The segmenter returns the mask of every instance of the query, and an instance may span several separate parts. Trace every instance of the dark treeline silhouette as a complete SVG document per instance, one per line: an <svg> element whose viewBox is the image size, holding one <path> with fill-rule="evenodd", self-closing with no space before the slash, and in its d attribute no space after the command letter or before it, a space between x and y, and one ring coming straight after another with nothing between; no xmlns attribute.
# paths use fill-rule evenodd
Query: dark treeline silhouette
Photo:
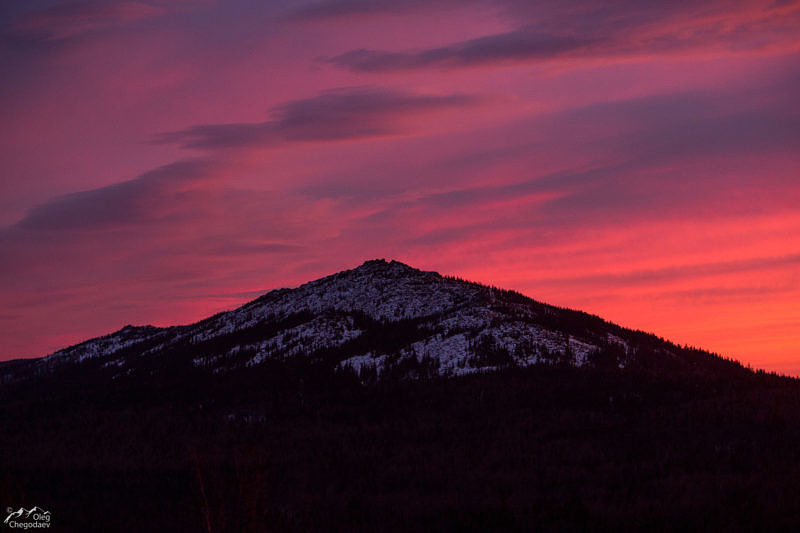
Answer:
<svg viewBox="0 0 800 533"><path fill-rule="evenodd" d="M593 367L578 369L556 364L503 370L454 378L405 379L425 366L401 368L366 385L350 372L336 370L325 353L316 358L295 358L217 375L184 368L118 378L110 385L86 367L0 389L0 499L13 507L38 505L51 511L57 531L235 531L602 530L770 530L795 528L800 522L800 385L793 379L739 370L706 374L689 369L673 373L613 368L612 354L603 354ZM478 356L506 360L501 351L477 337Z"/></svg>

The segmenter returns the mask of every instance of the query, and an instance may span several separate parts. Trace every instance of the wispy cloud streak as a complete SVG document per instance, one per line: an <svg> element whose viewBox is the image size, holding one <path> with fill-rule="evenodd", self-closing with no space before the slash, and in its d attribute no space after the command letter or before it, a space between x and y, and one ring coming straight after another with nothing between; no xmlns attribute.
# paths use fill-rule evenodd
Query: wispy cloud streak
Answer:
<svg viewBox="0 0 800 533"><path fill-rule="evenodd" d="M665 56L693 53L732 55L778 48L796 50L800 41L795 29L800 21L800 8L793 4L750 6L744 3L732 3L694 7L667 2L657 3L623 2L615 8L590 2L575 2L572 9L545 4L527 7L510 1L506 7L513 21L526 23L510 31L488 35L436 47L417 50L390 51L361 48L330 57L323 57L320 61L359 72L392 72L433 68L448 69L519 63L544 63L557 60L578 59L635 59L650 56Z"/></svg>
<svg viewBox="0 0 800 533"><path fill-rule="evenodd" d="M440 96L413 94L395 90L371 88L355 88L332 90L312 98L287 102L271 109L272 120L257 123L209 124L194 126L181 131L164 134L158 138L159 142L179 144L184 147L208 149L256 146L274 146L282 143L301 142L319 142L361 139L397 134L403 131L400 122L404 119L448 109L473 106L480 100L476 97L461 94Z"/></svg>

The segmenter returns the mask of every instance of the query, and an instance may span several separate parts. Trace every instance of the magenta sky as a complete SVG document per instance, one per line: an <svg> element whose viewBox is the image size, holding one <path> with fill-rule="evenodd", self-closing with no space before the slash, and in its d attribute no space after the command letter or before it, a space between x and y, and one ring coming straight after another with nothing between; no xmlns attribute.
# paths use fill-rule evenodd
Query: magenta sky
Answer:
<svg viewBox="0 0 800 533"><path fill-rule="evenodd" d="M321 2L197 1L180 0L57 2L31 0L0 5L0 359L36 356L131 323L165 325L189 322L240 304L269 289L297 284L379 256L514 289L545 302L586 310L622 324L727 354L758 367L800 375L800 1L638 1L326 0Z"/></svg>

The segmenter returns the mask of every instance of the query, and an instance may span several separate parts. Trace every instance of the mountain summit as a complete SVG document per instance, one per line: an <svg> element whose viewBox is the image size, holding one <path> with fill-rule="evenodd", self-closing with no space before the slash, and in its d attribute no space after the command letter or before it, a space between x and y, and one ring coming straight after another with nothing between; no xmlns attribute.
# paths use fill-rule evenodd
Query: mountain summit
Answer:
<svg viewBox="0 0 800 533"><path fill-rule="evenodd" d="M164 328L127 326L115 333L78 344L23 366L37 375L80 364L109 374L113 379L132 374L191 370L217 374L259 366L266 362L305 358L334 366L337 371L352 372L364 382L388 377L411 378L460 375L512 366L553 365L605 367L610 369L631 367L667 370L711 370L738 366L705 352L678 347L652 335L626 329L590 315L537 302L518 293L419 270L397 261L369 260L355 269L343 271L294 288L274 290L239 308L189 325ZM26 374L13 365L0 368L6 381Z"/></svg>

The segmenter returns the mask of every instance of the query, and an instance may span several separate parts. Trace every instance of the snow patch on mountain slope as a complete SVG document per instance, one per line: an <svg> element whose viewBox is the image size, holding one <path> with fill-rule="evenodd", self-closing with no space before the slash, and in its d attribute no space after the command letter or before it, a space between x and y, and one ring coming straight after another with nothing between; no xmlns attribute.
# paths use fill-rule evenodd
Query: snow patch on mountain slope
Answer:
<svg viewBox="0 0 800 533"><path fill-rule="evenodd" d="M557 354L562 361L567 355L571 358L569 362L575 366L582 366L587 364L590 353L596 349L595 345L523 322L505 322L492 326L489 321L473 315L463 322L445 320L449 327L445 331L409 345L395 354L398 361L413 357L420 363L426 358L438 364L438 375L460 375L496 367L476 364L475 343L477 339L492 339L496 345L508 351L515 365L523 367L550 361L543 354ZM379 374L392 359L391 354L370 352L353 356L342 361L339 366L344 369L350 369L360 376L363 368L372 366Z"/></svg>
<svg viewBox="0 0 800 533"><path fill-rule="evenodd" d="M266 358L275 356L285 358L307 353L312 353L322 349L340 345L359 336L362 332L354 327L352 317L335 318L325 317L318 317L312 321L296 327L285 330L276 336L251 347L258 353L247 362L247 366L253 366L259 364Z"/></svg>
<svg viewBox="0 0 800 533"><path fill-rule="evenodd" d="M333 315L323 315L301 325L283 330L277 334L260 342L235 346L223 354L211 354L194 357L193 364L197 367L209 367L220 361L237 356L242 353L251 354L244 366L256 366L268 358L279 358L283 359L313 353L323 349L341 345L359 336L363 331L354 327L354 321L351 316Z"/></svg>
<svg viewBox="0 0 800 533"><path fill-rule="evenodd" d="M118 331L106 336L90 340L80 344L61 350L41 359L39 363L44 364L61 363L66 362L79 363L91 358L106 357L126 348L145 341L163 331L158 328L147 326L139 327L127 326Z"/></svg>
<svg viewBox="0 0 800 533"><path fill-rule="evenodd" d="M473 298L480 292L480 288L444 278L434 273L420 271L397 262L369 261L357 269L346 271L302 285L296 289L273 291L243 307L218 317L202 331L198 331L192 339L198 341L252 326L264 320L279 320L298 313L316 314L327 311L360 312L376 320L399 320L433 315L443 313Z"/></svg>
<svg viewBox="0 0 800 533"><path fill-rule="evenodd" d="M351 357L339 363L339 368L352 370L360 377L366 368L375 369L378 376L385 365L389 355L385 354L378 355L373 352L368 352L364 354Z"/></svg>

